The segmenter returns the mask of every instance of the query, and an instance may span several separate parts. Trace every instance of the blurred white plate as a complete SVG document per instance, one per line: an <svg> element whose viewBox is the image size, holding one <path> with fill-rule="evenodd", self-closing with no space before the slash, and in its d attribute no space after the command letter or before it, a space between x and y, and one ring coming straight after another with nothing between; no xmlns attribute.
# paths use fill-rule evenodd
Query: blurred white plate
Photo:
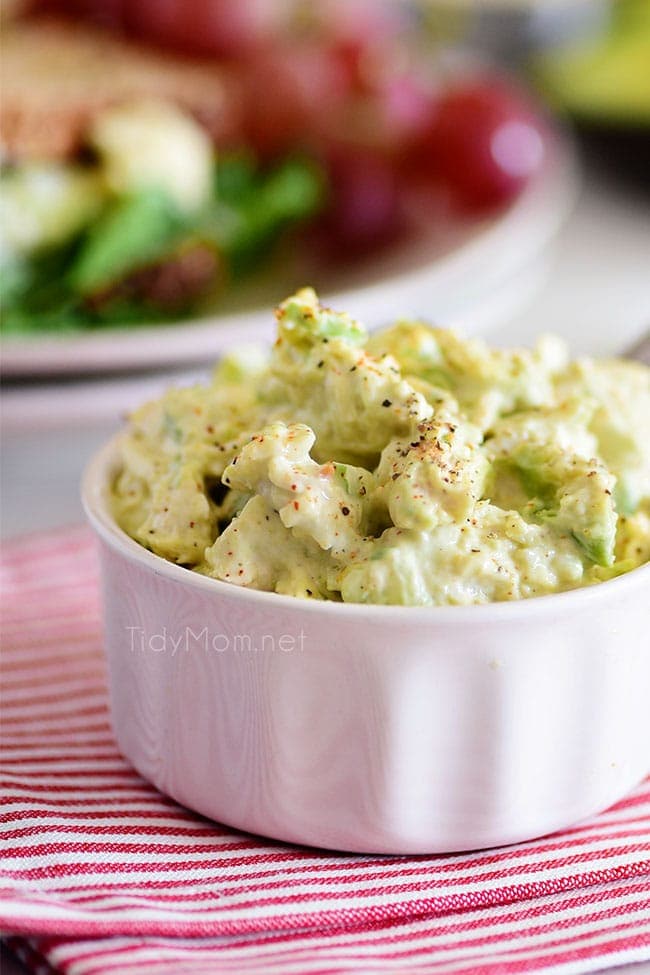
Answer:
<svg viewBox="0 0 650 975"><path fill-rule="evenodd" d="M467 331L477 331L493 323L495 315L481 316L480 310L487 295L512 288L510 303L517 300L517 276L538 258L567 215L575 198L577 169L572 145L566 137L558 137L550 146L545 168L512 205L496 217L455 227L453 234L443 234L434 226L430 234L387 251L370 262L340 270L330 281L311 280L331 306L345 309L373 327L400 315L414 315L445 324L461 325ZM247 295L247 307L235 306L216 315L172 324L109 329L73 336L38 336L3 340L0 356L5 378L102 373L208 362L225 349L245 342L270 340L274 333L273 305L287 295L283 283L279 282Z"/></svg>

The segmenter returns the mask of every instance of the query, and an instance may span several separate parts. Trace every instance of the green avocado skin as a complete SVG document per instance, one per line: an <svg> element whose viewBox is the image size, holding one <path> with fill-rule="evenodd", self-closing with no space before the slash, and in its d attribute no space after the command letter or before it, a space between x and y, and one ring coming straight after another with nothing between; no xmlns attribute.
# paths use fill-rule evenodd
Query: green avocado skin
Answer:
<svg viewBox="0 0 650 975"><path fill-rule="evenodd" d="M650 2L646 0L618 0L612 7L611 21L608 32L601 39L557 50L540 58L533 66L533 77L553 106L582 122L645 129L650 128Z"/></svg>

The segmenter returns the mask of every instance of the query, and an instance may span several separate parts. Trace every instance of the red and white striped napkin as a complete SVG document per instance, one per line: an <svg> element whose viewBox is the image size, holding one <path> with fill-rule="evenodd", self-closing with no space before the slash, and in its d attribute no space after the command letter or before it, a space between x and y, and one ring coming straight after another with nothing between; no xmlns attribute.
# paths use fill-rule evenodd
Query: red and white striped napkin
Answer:
<svg viewBox="0 0 650 975"><path fill-rule="evenodd" d="M12 541L4 546L3 591L3 860L0 872L0 925L11 946L34 971L56 971L74 975L210 973L479 973L505 975L527 971L590 972L615 964L650 958L650 779L605 813L570 830L537 841L485 852L446 856L388 857L338 855L261 839L207 821L158 793L128 766L114 745L107 709L96 572L92 542L84 528Z"/></svg>

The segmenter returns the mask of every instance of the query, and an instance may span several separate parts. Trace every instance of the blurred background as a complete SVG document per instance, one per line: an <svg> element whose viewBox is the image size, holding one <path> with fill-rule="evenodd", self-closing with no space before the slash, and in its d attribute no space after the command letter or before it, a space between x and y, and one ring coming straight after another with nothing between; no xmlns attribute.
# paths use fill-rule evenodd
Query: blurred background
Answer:
<svg viewBox="0 0 650 975"><path fill-rule="evenodd" d="M80 520L78 482L85 462L131 408L171 383L199 379L224 349L272 339L272 306L298 286L312 283L325 298L377 327L400 315L424 318L502 343L527 344L542 330L563 333L577 353L612 354L636 342L650 324L650 0L246 0L2 0L0 278L2 294L2 531L5 536Z"/></svg>

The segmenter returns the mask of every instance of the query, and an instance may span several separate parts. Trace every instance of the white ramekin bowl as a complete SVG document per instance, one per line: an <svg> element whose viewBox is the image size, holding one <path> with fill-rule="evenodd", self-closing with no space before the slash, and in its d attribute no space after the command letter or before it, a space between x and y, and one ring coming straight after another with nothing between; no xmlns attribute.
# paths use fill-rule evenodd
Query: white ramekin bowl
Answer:
<svg viewBox="0 0 650 975"><path fill-rule="evenodd" d="M364 606L303 600L246 590L200 576L149 553L121 531L111 513L107 494L117 463L115 445L110 443L91 463L84 478L84 506L100 540L113 723L119 747L138 771L165 793L202 814L237 828L293 842L357 852L403 853L444 852L489 847L528 839L569 825L608 806L641 779L650 766L650 613L650 565L592 588L517 602L467 607L424 608Z"/></svg>

